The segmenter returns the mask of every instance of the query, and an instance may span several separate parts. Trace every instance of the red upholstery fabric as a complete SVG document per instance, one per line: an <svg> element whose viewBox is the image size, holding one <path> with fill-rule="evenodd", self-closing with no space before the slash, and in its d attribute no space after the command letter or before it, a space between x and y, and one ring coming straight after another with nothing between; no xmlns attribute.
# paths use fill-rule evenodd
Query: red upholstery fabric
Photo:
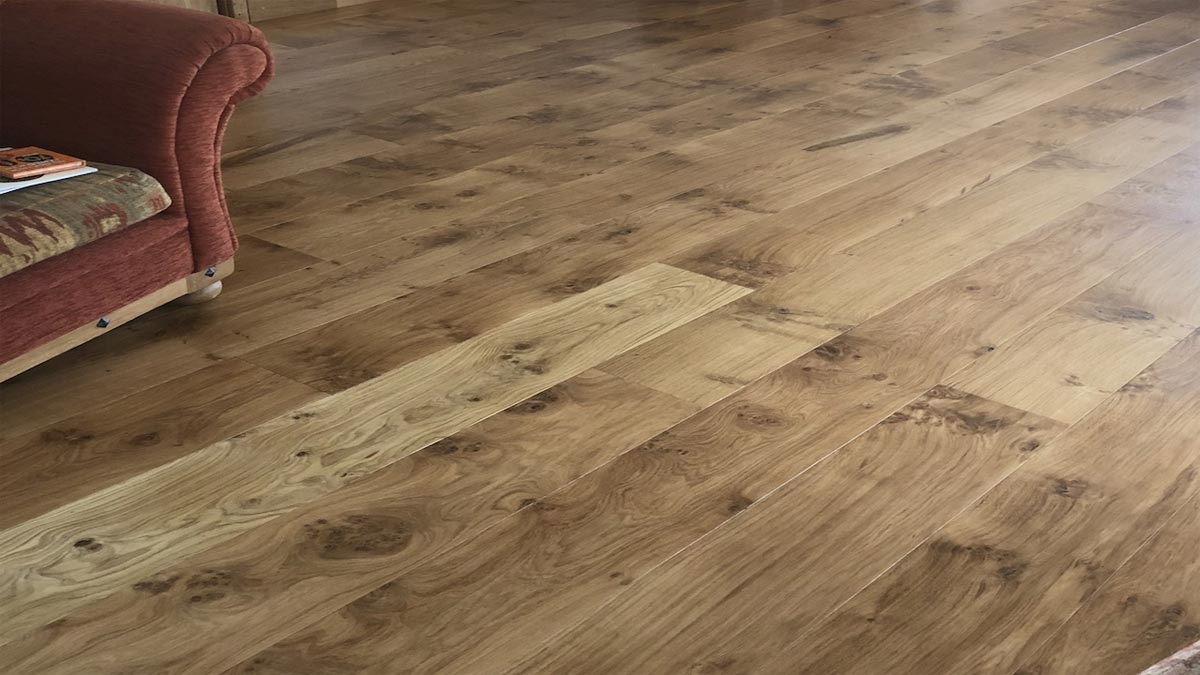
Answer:
<svg viewBox="0 0 1200 675"><path fill-rule="evenodd" d="M191 273L191 252L187 234L187 222L182 215L165 212L102 238L88 245L41 262L0 279L0 321L3 327L0 333L8 333L13 325L20 323L22 319L14 307L28 300L42 298L48 310L52 311L60 298L75 292L64 288L72 284L90 285L83 280L102 274L113 266L130 264L137 260L135 254L161 241L180 236L188 246L188 263L181 268L173 270L174 275L168 283ZM101 312L110 311L126 303L103 303ZM76 327L96 317L84 317L75 322ZM0 362L4 361L4 353L0 350ZM152 260L140 264L153 264Z"/></svg>
<svg viewBox="0 0 1200 675"><path fill-rule="evenodd" d="M13 358L45 342L98 319L108 313L187 275L191 271L192 257L186 222L182 216L163 214L89 244L0 279L0 297L6 306L0 310L3 328L0 332L0 362Z"/></svg>
<svg viewBox="0 0 1200 675"><path fill-rule="evenodd" d="M0 144L38 145L96 161L138 168L159 180L173 200L170 208L148 221L0 279L0 363L67 332L168 283L232 257L236 244L219 180L220 139L234 104L260 91L272 75L272 59L264 36L249 24L215 15L131 0L0 0ZM47 34L53 35L53 49L44 46Z"/></svg>
<svg viewBox="0 0 1200 675"><path fill-rule="evenodd" d="M261 90L272 75L272 62L265 37L249 24L215 15L130 0L8 0L0 6L0 134L5 144L42 146L97 161L137 168L158 179L171 196L175 213L186 213L191 231L195 271L231 257L236 244L219 184L220 135L223 123L231 106ZM45 48L46 31L52 26L55 48Z"/></svg>

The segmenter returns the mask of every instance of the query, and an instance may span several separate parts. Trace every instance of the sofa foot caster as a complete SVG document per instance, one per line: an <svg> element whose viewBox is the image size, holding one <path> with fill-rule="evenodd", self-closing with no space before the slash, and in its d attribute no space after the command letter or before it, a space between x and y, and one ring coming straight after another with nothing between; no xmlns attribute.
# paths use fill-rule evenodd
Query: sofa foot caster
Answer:
<svg viewBox="0 0 1200 675"><path fill-rule="evenodd" d="M219 280L201 289L184 295L176 299L175 303L181 305L194 305L204 303L216 298L221 292L223 287L222 282Z"/></svg>

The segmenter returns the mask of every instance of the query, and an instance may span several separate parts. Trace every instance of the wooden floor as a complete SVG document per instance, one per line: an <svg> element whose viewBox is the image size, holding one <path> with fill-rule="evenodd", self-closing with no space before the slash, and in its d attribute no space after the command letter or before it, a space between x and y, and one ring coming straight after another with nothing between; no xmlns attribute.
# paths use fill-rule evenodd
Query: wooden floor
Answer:
<svg viewBox="0 0 1200 675"><path fill-rule="evenodd" d="M242 248L224 295L205 306L164 308L3 385L0 403L0 673L17 674L613 673L646 674L1132 674L1200 637L1200 9L1194 0L397 0L266 23L280 71L268 93L238 110L227 140L225 181Z"/></svg>

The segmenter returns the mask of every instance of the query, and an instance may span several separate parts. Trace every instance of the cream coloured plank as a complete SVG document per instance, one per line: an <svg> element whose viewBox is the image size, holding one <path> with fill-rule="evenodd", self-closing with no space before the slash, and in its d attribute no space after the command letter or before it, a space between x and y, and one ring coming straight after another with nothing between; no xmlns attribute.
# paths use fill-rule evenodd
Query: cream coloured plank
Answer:
<svg viewBox="0 0 1200 675"><path fill-rule="evenodd" d="M394 463L356 483L190 558L184 558L73 613L53 630L36 631L20 641L0 647L0 670L48 675L86 672L90 675L136 671L159 674L216 672L240 660L239 656L260 649L406 569L513 516L533 501L588 473L696 411L693 406L593 370L578 375ZM290 672L301 671L303 664L288 664Z"/></svg>
<svg viewBox="0 0 1200 675"><path fill-rule="evenodd" d="M6 626L5 642L162 567L169 559L204 550L346 485L625 350L709 312L750 291L746 289L656 263L528 315L368 383L327 398L222 442L0 532L0 621Z"/></svg>

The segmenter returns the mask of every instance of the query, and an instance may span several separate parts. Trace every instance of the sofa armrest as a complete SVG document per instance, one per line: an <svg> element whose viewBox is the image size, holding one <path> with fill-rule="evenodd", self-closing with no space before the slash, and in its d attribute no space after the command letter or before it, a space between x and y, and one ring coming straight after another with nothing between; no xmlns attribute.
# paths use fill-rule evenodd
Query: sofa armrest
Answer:
<svg viewBox="0 0 1200 675"><path fill-rule="evenodd" d="M159 180L174 201L168 212L186 216L190 229L196 270L229 258L236 246L220 181L220 142L234 104L261 91L272 75L273 61L266 40L253 26L225 17L133 0L8 0L0 3L0 140L6 144L42 146L97 161L139 168Z"/></svg>

